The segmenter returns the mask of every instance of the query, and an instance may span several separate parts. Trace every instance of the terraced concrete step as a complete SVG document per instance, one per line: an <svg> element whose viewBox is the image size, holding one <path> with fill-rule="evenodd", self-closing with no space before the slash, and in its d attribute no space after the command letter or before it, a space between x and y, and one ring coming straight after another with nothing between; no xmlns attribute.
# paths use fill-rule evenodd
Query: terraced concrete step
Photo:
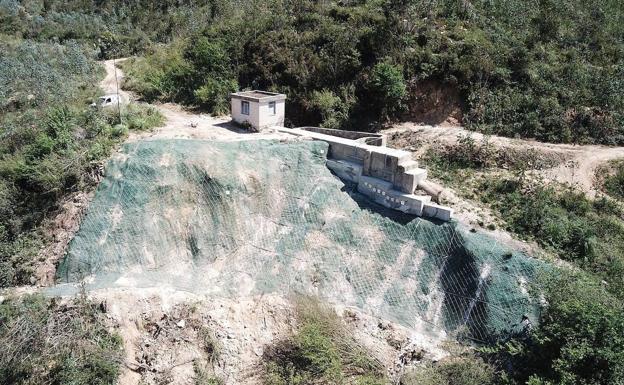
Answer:
<svg viewBox="0 0 624 385"><path fill-rule="evenodd" d="M443 221L450 221L453 215L453 209L447 207L432 203L426 203L423 208L422 215L426 217L434 218L439 219Z"/></svg>
<svg viewBox="0 0 624 385"><path fill-rule="evenodd" d="M414 179L416 186L419 182L420 183L426 179L427 177L427 171L426 169L418 168L419 167L411 169L405 171L405 174L412 175Z"/></svg>
<svg viewBox="0 0 624 385"><path fill-rule="evenodd" d="M418 168L418 162L414 160L411 160L407 161L398 165L398 167L404 171Z"/></svg>

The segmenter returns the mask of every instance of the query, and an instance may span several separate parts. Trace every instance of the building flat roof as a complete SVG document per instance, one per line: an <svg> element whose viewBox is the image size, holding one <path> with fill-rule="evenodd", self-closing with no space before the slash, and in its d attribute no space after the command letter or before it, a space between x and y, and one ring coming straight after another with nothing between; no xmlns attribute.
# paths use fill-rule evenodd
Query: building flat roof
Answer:
<svg viewBox="0 0 624 385"><path fill-rule="evenodd" d="M256 90L252 90L250 91L244 91L233 93L230 96L233 98L248 100L253 101L270 101L285 100L287 95L282 94L264 91Z"/></svg>

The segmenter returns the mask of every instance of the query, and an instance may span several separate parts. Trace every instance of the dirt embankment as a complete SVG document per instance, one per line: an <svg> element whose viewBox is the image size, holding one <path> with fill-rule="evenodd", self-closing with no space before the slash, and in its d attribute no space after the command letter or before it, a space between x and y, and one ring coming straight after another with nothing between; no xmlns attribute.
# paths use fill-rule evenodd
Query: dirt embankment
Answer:
<svg viewBox="0 0 624 385"><path fill-rule="evenodd" d="M545 143L532 140L515 139L497 136L486 136L482 134L470 131L458 126L424 126L411 123L401 123L383 132L396 138L393 142L395 146L409 150L421 155L433 146L455 144L460 136L472 136L477 142L486 140L492 145L498 148L521 152L531 151L543 159L551 159L550 167L544 167L537 173L547 181L554 181L575 187L586 193L590 197L594 197L598 191L595 174L600 165L619 158L624 158L624 147L612 147L597 145L578 145Z"/></svg>

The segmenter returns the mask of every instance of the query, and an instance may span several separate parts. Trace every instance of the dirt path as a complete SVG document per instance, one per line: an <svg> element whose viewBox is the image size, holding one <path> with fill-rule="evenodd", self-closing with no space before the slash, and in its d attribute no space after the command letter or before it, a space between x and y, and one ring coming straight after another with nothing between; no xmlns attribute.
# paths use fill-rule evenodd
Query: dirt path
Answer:
<svg viewBox="0 0 624 385"><path fill-rule="evenodd" d="M104 92L106 94L114 94L119 92L120 100L121 104L124 105L128 104L133 99L130 93L127 92L122 89L123 74L121 70L114 65L127 60L125 59L118 59L116 60L108 60L103 62L106 73L105 78L100 83L100 87Z"/></svg>
<svg viewBox="0 0 624 385"><path fill-rule="evenodd" d="M539 173L548 180L552 180L577 187L592 197L596 195L595 175L596 169L601 165L609 161L624 157L624 147L613 147L594 145L577 145L544 143L533 140L517 139L495 136L489 136L489 141L496 146L505 148L528 149L538 150L543 153L555 155L568 160L553 168L543 170ZM413 132L417 139L430 145L438 143L455 143L459 135L471 135L478 142L484 138L483 134L473 132L457 126L447 126L443 127L433 126L421 126L410 123L402 123L384 131L385 134Z"/></svg>

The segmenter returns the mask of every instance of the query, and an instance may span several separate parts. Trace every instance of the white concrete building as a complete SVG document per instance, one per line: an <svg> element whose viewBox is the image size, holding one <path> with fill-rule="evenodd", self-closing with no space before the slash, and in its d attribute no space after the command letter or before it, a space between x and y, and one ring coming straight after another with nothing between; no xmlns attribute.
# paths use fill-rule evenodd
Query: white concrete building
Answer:
<svg viewBox="0 0 624 385"><path fill-rule="evenodd" d="M286 95L262 91L254 90L252 91L243 91L231 94L231 114L234 121L240 124L250 124L254 129L259 130L272 126L284 126L285 106Z"/></svg>

